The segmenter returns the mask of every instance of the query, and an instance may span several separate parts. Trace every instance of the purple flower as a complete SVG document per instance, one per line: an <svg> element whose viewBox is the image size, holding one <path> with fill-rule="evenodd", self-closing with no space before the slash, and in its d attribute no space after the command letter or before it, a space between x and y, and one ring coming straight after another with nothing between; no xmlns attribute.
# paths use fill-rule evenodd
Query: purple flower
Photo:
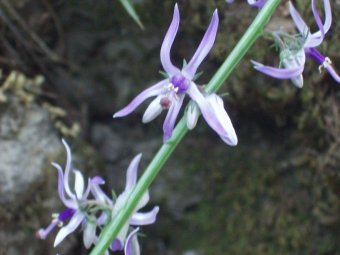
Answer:
<svg viewBox="0 0 340 255"><path fill-rule="evenodd" d="M85 184L84 179L81 173L77 170L73 170L75 176L75 180L74 191L71 191L69 184L69 175L71 168L71 164L72 158L70 149L66 142L62 140L67 152L67 159L65 168L65 172L63 172L62 167L55 163L51 164L57 169L58 173L58 190L59 196L61 200L67 208L60 214L54 216L54 219L50 225L45 229L40 229L37 233L37 237L44 240L47 236L57 225L61 227L57 235L54 244L56 246L65 239L64 238L74 231L79 225L83 223L85 225L84 240L87 240L89 233L90 232L85 230L90 227L93 228L91 223L86 217L85 211L83 207L90 193L91 179L88 180L88 185L85 190ZM61 228L62 224L69 219L69 223L65 226ZM89 241L84 241L85 247ZM68 197L64 196L67 195Z"/></svg>
<svg viewBox="0 0 340 255"><path fill-rule="evenodd" d="M163 41L161 49L160 57L162 65L167 75L167 78L159 82L142 92L136 97L124 108L114 114L114 118L128 115L147 99L151 97L155 97L146 110L143 116L143 122L146 123L151 121L159 115L164 110L168 110L163 126L164 136L165 142L171 137L174 126L181 107L186 94L188 94L191 99L196 102L208 124L230 145L237 145L237 138L233 126L228 124L228 129L222 129L227 126L220 122L229 121L219 119L217 115L198 88L194 81L198 67L205 58L211 49L214 43L219 22L217 10L214 13L210 24L200 44L191 60L181 70L173 65L170 58L170 50L178 30L180 18L177 3L174 9L174 13L172 21Z"/></svg>
<svg viewBox="0 0 340 255"><path fill-rule="evenodd" d="M138 203L131 217L125 224L121 229L117 236L113 241L110 246L111 251L123 250L127 243L128 243L129 237L127 237L130 226L141 226L153 224L155 222L159 207L155 206L151 211L147 212L137 212L142 208L148 203L149 199L149 195L148 190L142 197ZM116 217L116 216L123 207L128 198L136 184L137 180L137 176L138 166L142 155L140 153L132 160L128 168L126 178L126 183L124 191L118 196L113 206L112 211L112 218ZM135 254L134 252L130 254Z"/></svg>
<svg viewBox="0 0 340 255"><path fill-rule="evenodd" d="M262 8L266 2L268 0L247 0L249 5L253 7L255 7ZM230 4L234 2L234 0L226 0L227 3Z"/></svg>
<svg viewBox="0 0 340 255"><path fill-rule="evenodd" d="M331 65L331 62L329 58L322 55L316 48L318 46L323 42L325 35L330 29L332 18L331 8L329 0L324 0L325 20L323 24L317 10L315 0L312 0L312 10L317 25L319 29L317 32L311 33L306 24L290 1L289 6L290 14L299 32L299 37L294 37L283 33L275 32L273 34L274 38L278 43L281 49L280 56L280 64L285 68L278 68L267 66L252 60L255 69L272 77L280 79L291 79L295 86L301 88L303 85L303 78L302 73L304 68L306 57L314 59L320 66L320 70L324 67L332 77L339 83L340 79L338 75Z"/></svg>

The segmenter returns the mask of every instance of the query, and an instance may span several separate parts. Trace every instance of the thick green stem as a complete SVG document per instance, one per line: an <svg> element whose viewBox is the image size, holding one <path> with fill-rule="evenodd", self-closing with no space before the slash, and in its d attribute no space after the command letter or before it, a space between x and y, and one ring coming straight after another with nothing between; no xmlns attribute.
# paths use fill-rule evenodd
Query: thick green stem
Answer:
<svg viewBox="0 0 340 255"><path fill-rule="evenodd" d="M170 156L187 132L186 121L185 117L183 117L176 126L173 132L172 137L167 143L163 144L139 180L131 194L125 205L118 214L104 229L101 234L98 242L92 251L91 255L102 255L117 235L122 227L129 219L142 195L144 194L150 185ZM231 73L258 37L262 32L264 26L276 9L280 2L280 0L268 0L267 4L262 9L239 42L222 65L215 74L206 87L207 92L216 92Z"/></svg>

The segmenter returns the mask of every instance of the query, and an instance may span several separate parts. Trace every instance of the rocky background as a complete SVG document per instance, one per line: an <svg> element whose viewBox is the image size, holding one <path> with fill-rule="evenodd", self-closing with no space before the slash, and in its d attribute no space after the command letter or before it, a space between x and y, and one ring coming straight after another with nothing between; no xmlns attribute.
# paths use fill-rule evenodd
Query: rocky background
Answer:
<svg viewBox="0 0 340 255"><path fill-rule="evenodd" d="M135 6L145 26L144 30L139 29L116 0L54 0L0 0L0 66L2 70L0 96L0 254L12 255L23 254L47 255L54 254L89 254L82 248L81 236L71 235L58 249L53 249L54 231L45 242L34 238L36 230L49 224L51 214L61 209L62 205L57 196L56 174L49 161L64 162L65 154L59 138L65 137L72 147L76 166L89 176L102 175L107 181L107 190L121 191L125 181L125 171L130 160L139 152L143 152L141 172L161 145L163 116L147 125L140 123L146 104L124 119L112 119L112 114L126 104L140 91L160 78L159 50L165 32L170 22L175 1L135 0ZM201 119L195 131L190 132L172 156L151 187L151 203L160 205L157 224L143 228L145 236L141 238L143 254L187 255L254 254L314 254L331 255L340 254L340 171L340 95L339 86L325 73L320 74L315 63L308 61L304 72L305 84L302 89L295 88L290 81L278 81L256 72L248 60L253 59L270 64L277 64L278 59L270 41L260 39L224 85L220 93L226 93L225 103L239 137L239 146L231 148L222 143L215 133ZM203 84L208 81L241 36L257 12L243 1L237 1L232 5L227 5L224 0L179 0L181 15L180 30L172 51L174 62L180 64L183 58L190 58L200 41L214 9L218 6L220 17L219 33L214 49L200 69L205 71L199 82ZM320 49L332 59L334 66L340 70L340 58L339 29L340 1L331 0L334 18L332 27ZM289 17L287 7L284 1L267 27L271 29L283 28L294 33L294 27ZM295 5L310 24L315 28L309 7L310 1L295 1Z"/></svg>

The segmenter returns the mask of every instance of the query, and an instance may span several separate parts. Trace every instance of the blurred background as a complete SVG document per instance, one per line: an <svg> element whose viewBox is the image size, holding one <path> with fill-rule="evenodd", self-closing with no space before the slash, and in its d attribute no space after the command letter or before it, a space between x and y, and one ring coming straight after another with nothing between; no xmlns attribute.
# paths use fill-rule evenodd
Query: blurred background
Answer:
<svg viewBox="0 0 340 255"><path fill-rule="evenodd" d="M112 119L113 113L127 104L135 95L161 78L158 71L162 69L159 58L160 46L171 19L175 1L135 0L134 5L145 27L142 31L128 15L117 0L53 0L0 0L0 67L2 71L0 93L0 253L12 255L21 254L89 254L82 246L82 237L79 232L68 237L60 246L54 249L53 244L57 229L45 240L37 240L34 232L50 223L52 213L60 211L63 207L57 196L56 171L50 165L51 160L64 165L66 156L60 140L63 136L72 147L75 166L87 176L101 175L106 181L106 192L122 191L125 180L125 172L130 160L139 152L143 153L140 174L162 143L162 126L164 115L146 125L140 122L147 103L138 108L134 113L122 119ZM160 210L156 224L144 227L140 239L143 254L186 255L254 254L314 254L331 255L340 254L340 173L340 86L325 72L320 74L316 63L308 60L304 71L305 85L299 90L289 81L278 81L256 72L250 63L251 59L271 65L278 65L278 56L269 40L259 39L221 89L220 93L229 93L224 98L226 108L232 120L239 139L238 147L227 147L201 118L197 127L186 136L150 188L151 202L148 206L160 205ZM180 66L184 58L190 59L201 39L215 8L219 9L220 23L217 40L211 53L200 68L204 73L197 83L206 84L242 35L258 11L240 0L229 6L223 0L178 0L181 16L180 29L172 49L173 62ZM332 59L334 67L340 71L339 17L340 13L340 1L331 0L333 15L333 25L319 50ZM291 33L296 33L285 2L283 2L266 28L273 30L282 29ZM316 29L310 9L310 0L293 2L312 29Z"/></svg>

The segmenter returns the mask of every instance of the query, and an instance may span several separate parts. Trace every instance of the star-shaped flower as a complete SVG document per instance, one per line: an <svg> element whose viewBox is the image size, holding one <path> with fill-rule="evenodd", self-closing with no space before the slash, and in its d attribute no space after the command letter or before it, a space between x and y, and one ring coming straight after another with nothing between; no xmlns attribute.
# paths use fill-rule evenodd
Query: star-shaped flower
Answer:
<svg viewBox="0 0 340 255"><path fill-rule="evenodd" d="M213 46L216 36L219 21L217 11L214 12L211 22L200 44L192 58L181 70L172 64L170 57L170 51L178 30L180 18L177 4L175 4L173 19L162 43L160 57L162 65L166 73L167 77L154 85L143 91L137 96L125 107L114 114L114 118L128 115L147 99L151 97L155 97L146 110L143 116L143 123L151 121L159 115L164 110L168 110L163 126L164 138L164 142L170 138L178 115L186 95L196 102L206 121L220 136L223 140L230 145L237 145L237 136L229 118L220 119L217 113L225 110L221 109L217 112L211 106L200 91L196 83L194 82L197 70L199 66L205 58Z"/></svg>

